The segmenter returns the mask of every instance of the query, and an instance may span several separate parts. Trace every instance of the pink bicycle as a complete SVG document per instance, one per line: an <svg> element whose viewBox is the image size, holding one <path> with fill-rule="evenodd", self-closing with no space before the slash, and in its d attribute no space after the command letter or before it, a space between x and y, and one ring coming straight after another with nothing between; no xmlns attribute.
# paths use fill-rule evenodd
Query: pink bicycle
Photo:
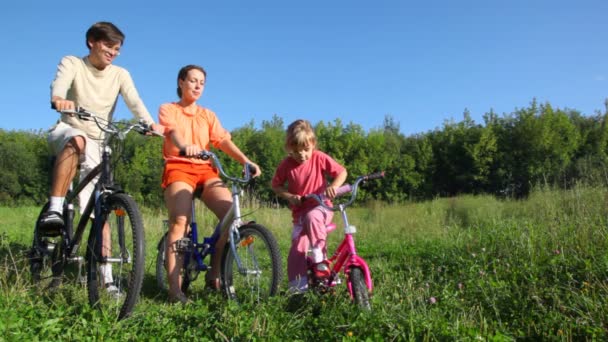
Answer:
<svg viewBox="0 0 608 342"><path fill-rule="evenodd" d="M329 210L336 212L340 211L344 227L344 238L337 248L332 256L328 260L330 265L331 273L329 277L323 278L317 278L313 269L313 263L311 258L308 258L308 271L309 287L320 292L327 292L340 283L339 274L342 271L345 277L348 290L352 301L363 309L371 310L370 298L373 288L373 283L370 270L364 259L357 254L353 236L356 232L356 227L349 224L346 212L346 207L350 206L356 198L359 185L365 181L384 177L384 172L375 173L358 177L352 185L346 184L337 189L337 197L351 192L351 196L349 200L344 203L336 204L330 207L325 202L325 196L314 194L305 195L305 198L316 200L320 205ZM335 223L330 223L327 227L328 233L336 228Z"/></svg>

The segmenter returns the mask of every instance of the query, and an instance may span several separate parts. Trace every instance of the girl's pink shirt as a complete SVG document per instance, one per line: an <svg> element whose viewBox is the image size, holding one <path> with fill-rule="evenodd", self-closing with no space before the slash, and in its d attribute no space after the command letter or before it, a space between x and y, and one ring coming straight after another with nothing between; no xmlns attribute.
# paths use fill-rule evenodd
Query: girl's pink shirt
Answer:
<svg viewBox="0 0 608 342"><path fill-rule="evenodd" d="M194 113L187 112L184 108L174 103L167 103L160 106L159 113L159 123L165 127L165 135L163 147L163 156L166 161L182 161L202 164L210 162L199 159L187 158L179 156L179 148L173 144L169 133L176 129L184 144L193 144L199 146L200 148L208 150L210 144L217 148L222 141L226 139L231 139L230 133L222 127L220 122L215 113L210 110L197 105Z"/></svg>
<svg viewBox="0 0 608 342"><path fill-rule="evenodd" d="M310 159L301 164L292 158L288 157L282 160L276 170L272 180L272 187L284 186L287 182L287 192L301 196L309 194L322 194L325 190L327 186L327 177L335 178L346 169L325 153L321 151L314 150ZM307 200L299 206L291 206L294 223L298 223L300 216L318 205L314 200Z"/></svg>

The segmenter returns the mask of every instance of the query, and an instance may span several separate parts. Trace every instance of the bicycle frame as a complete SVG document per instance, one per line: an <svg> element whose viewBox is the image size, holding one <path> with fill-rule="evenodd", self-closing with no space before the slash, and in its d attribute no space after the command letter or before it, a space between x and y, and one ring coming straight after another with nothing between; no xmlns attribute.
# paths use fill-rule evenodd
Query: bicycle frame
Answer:
<svg viewBox="0 0 608 342"><path fill-rule="evenodd" d="M102 201L99 200L102 194L113 190L106 190L111 188L114 184L112 183L109 163L110 153L109 147L105 146L102 155L102 161L94 168L77 184L75 188L68 193L65 200L66 206L64 216L68 218L65 223L67 229L63 230L63 240L66 245L66 254L69 261L76 261L75 253L78 249L90 217L92 212L95 211L95 217L93 221L93 229L100 234L103 227L103 222L101 222L101 207ZM78 195L84 188L87 185L95 179L99 174L101 176L94 189L79 220L76 230L73 230L73 221L74 213L73 202ZM67 232L74 231L74 235L71 238Z"/></svg>
<svg viewBox="0 0 608 342"><path fill-rule="evenodd" d="M344 223L344 229L345 233L344 238L333 254L328 260L332 266L332 272L329 280L329 284L334 284L337 277L342 269L346 275L349 276L351 266L359 266L363 271L366 284L370 292L373 290L373 283L370 270L365 260L357 254L356 249L355 242L353 235L356 231L354 226L349 225L344 205L340 204L338 207ZM353 297L352 287L350 282L347 282L350 296Z"/></svg>
<svg viewBox="0 0 608 342"><path fill-rule="evenodd" d="M244 274L246 271L236 250L235 241L239 241L240 237L238 229L243 223L241 219L240 200L240 189L235 183L238 179L227 175L222 168L217 159L216 155L207 151L203 151L204 155L213 159L215 166L219 169L221 174L231 182L231 188L232 204L228 212L220 222L216 226L213 233L210 237L204 237L201 243L199 241L198 226L196 222L195 213L195 205L196 197L193 196L190 228L191 244L192 249L187 253L193 253L184 257L184 268L187 269L191 258L195 261L194 268L198 271L207 271L209 266L204 263L204 259L209 255L215 253L215 245L220 237L222 231L226 229L230 229L228 240L231 250L235 258L240 273Z"/></svg>

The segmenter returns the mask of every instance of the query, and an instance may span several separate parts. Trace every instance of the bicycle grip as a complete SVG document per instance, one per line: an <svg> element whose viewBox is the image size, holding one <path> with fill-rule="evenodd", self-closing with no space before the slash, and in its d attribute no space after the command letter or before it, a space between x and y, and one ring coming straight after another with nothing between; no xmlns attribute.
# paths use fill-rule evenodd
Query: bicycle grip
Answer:
<svg viewBox="0 0 608 342"><path fill-rule="evenodd" d="M336 189L336 197L341 196L352 191L352 186L349 184L345 184Z"/></svg>
<svg viewBox="0 0 608 342"><path fill-rule="evenodd" d="M379 172L373 173L368 175L364 177L365 180L369 180L383 178L385 175L385 171L381 171Z"/></svg>

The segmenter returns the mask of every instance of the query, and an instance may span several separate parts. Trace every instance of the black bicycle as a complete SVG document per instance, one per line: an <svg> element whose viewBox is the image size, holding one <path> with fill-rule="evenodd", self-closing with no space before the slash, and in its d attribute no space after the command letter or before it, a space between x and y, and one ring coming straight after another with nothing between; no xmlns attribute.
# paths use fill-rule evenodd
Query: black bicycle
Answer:
<svg viewBox="0 0 608 342"><path fill-rule="evenodd" d="M37 219L30 256L30 268L33 281L46 289L54 288L60 285L64 277L64 269L67 263L79 263L79 279L83 264L86 271L86 280L89 301L92 306L114 315L119 319L128 317L136 304L143 283L145 243L143 223L140 211L134 200L114 183L112 172L111 147L116 139L123 140L129 131L135 131L141 134L156 134L149 125L142 122L135 124L106 121L83 109L72 110L61 113L75 116L81 120L92 121L106 134L102 144L101 162L77 184L71 187L66 197L63 212L65 225L58 236L47 236L39 228ZM78 215L74 208L77 197L86 185L94 180L96 176L100 176L82 214ZM99 266L104 263L112 265L113 291L105 291L103 279ZM79 253L79 248L88 223L91 223L84 259ZM109 225L109 232L104 235L103 227ZM42 209L40 216L48 209L48 203Z"/></svg>

